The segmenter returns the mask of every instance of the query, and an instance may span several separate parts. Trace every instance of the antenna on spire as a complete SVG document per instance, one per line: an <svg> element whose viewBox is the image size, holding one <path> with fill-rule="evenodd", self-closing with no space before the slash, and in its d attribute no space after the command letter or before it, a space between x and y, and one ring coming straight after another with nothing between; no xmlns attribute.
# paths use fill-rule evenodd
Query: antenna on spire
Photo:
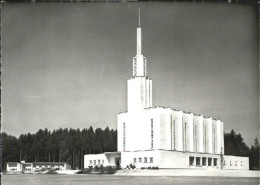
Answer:
<svg viewBox="0 0 260 185"><path fill-rule="evenodd" d="M140 7L139 10L139 15L138 13L139 21L139 28L140 26Z"/></svg>

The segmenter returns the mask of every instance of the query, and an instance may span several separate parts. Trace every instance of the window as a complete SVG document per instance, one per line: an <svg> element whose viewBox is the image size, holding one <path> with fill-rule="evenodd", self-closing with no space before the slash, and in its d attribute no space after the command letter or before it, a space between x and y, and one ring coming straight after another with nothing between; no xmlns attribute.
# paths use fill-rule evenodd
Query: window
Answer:
<svg viewBox="0 0 260 185"><path fill-rule="evenodd" d="M197 125L195 125L194 130L194 151L197 152Z"/></svg>
<svg viewBox="0 0 260 185"><path fill-rule="evenodd" d="M171 120L171 146L172 144L171 149L174 150L175 150L176 145L175 147L176 144L175 141L176 140L175 135L176 125L175 124L175 120L172 122ZM172 116L171 119L172 121Z"/></svg>
<svg viewBox="0 0 260 185"><path fill-rule="evenodd" d="M153 119L151 119L151 149L153 149Z"/></svg>
<svg viewBox="0 0 260 185"><path fill-rule="evenodd" d="M215 158L214 159L214 166L217 166L217 160L219 159Z"/></svg>
<svg viewBox="0 0 260 185"><path fill-rule="evenodd" d="M149 163L153 163L153 157L150 157L150 159Z"/></svg>
<svg viewBox="0 0 260 185"><path fill-rule="evenodd" d="M194 160L195 158L191 156L189 158L189 164L190 166L194 166Z"/></svg>
<svg viewBox="0 0 260 185"><path fill-rule="evenodd" d="M100 164L100 160L98 160L98 164Z"/></svg>
<svg viewBox="0 0 260 185"><path fill-rule="evenodd" d="M201 157L196 157L196 166L200 166Z"/></svg>
<svg viewBox="0 0 260 185"><path fill-rule="evenodd" d="M208 166L212 166L212 158L208 158Z"/></svg>
<svg viewBox="0 0 260 185"><path fill-rule="evenodd" d="M123 149L125 152L125 123L123 123Z"/></svg>
<svg viewBox="0 0 260 185"><path fill-rule="evenodd" d="M206 157L202 157L202 166L206 166L206 162L207 158Z"/></svg>
<svg viewBox="0 0 260 185"><path fill-rule="evenodd" d="M133 163L136 163L136 158L133 158Z"/></svg>
<svg viewBox="0 0 260 185"><path fill-rule="evenodd" d="M212 149L213 147L213 152L211 153L216 153L215 148L216 147L215 144L216 146L215 141L215 135L216 137L215 132L215 127L213 130L213 145Z"/></svg>
<svg viewBox="0 0 260 185"><path fill-rule="evenodd" d="M243 166L242 161L241 162L241 166Z"/></svg>
<svg viewBox="0 0 260 185"><path fill-rule="evenodd" d="M230 166L232 166L232 161L230 161Z"/></svg>
<svg viewBox="0 0 260 185"><path fill-rule="evenodd" d="M183 147L185 152L187 150L186 139L186 132L187 124L185 121L184 126L184 135L183 139L184 141L183 142L184 146Z"/></svg>
<svg viewBox="0 0 260 185"><path fill-rule="evenodd" d="M237 161L235 161L235 166L237 166Z"/></svg>
<svg viewBox="0 0 260 185"><path fill-rule="evenodd" d="M142 163L142 158L139 158L139 162Z"/></svg>
<svg viewBox="0 0 260 185"><path fill-rule="evenodd" d="M102 165L104 162L104 160L102 160Z"/></svg>
<svg viewBox="0 0 260 185"><path fill-rule="evenodd" d="M144 157L144 163L147 163L147 157Z"/></svg>
<svg viewBox="0 0 260 185"><path fill-rule="evenodd" d="M94 166L96 164L96 160L94 160Z"/></svg>
<svg viewBox="0 0 260 185"><path fill-rule="evenodd" d="M92 162L92 160L89 160L89 164L93 163Z"/></svg>
<svg viewBox="0 0 260 185"><path fill-rule="evenodd" d="M206 143L207 145L206 138L206 126L204 126L204 137L203 135L204 141L204 150L205 154L207 152L206 149L207 151Z"/></svg>

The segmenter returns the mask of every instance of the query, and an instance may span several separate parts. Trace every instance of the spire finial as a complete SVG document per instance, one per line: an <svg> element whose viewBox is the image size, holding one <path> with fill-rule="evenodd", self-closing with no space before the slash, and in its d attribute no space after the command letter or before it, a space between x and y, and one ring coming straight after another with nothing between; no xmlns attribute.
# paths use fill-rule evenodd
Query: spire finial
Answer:
<svg viewBox="0 0 260 185"><path fill-rule="evenodd" d="M139 28L140 26L140 7L139 10L139 15L138 13L139 17L138 15L139 19Z"/></svg>

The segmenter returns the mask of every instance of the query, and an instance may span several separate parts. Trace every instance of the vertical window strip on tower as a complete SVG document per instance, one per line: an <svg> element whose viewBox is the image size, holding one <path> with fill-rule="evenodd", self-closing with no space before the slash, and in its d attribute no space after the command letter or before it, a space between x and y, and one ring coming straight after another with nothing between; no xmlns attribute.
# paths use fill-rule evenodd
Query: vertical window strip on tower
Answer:
<svg viewBox="0 0 260 185"><path fill-rule="evenodd" d="M194 151L197 152L197 125L195 125L194 130Z"/></svg>
<svg viewBox="0 0 260 185"><path fill-rule="evenodd" d="M123 151L125 151L125 123L123 123Z"/></svg>
<svg viewBox="0 0 260 185"><path fill-rule="evenodd" d="M176 127L175 121L174 119L173 125L173 129L174 143L174 148L173 148L175 151L176 147L175 146L176 142L175 139L176 141L176 137L175 134L176 136L176 132L175 125Z"/></svg>
<svg viewBox="0 0 260 185"><path fill-rule="evenodd" d="M206 153L207 152L206 149L206 143L207 145L206 140L206 126L204 126L204 138L203 136L204 140L204 152Z"/></svg>
<svg viewBox="0 0 260 185"><path fill-rule="evenodd" d="M186 142L186 128L187 124L185 121L184 126L184 134L183 141L184 139L183 144L184 145L183 149L185 152L187 148L185 147L187 147Z"/></svg>
<svg viewBox="0 0 260 185"><path fill-rule="evenodd" d="M213 130L213 153L216 153L216 143L215 136L216 138L215 128Z"/></svg>
<svg viewBox="0 0 260 185"><path fill-rule="evenodd" d="M151 149L153 149L153 119L151 119Z"/></svg>

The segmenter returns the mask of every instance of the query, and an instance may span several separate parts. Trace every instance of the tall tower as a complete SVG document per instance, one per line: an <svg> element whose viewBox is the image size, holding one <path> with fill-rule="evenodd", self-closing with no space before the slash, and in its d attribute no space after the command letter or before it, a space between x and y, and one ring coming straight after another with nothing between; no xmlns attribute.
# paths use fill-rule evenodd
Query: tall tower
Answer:
<svg viewBox="0 0 260 185"><path fill-rule="evenodd" d="M127 95L128 101L128 111L132 111L130 112L136 111L143 110L141 109L152 107L152 82L147 76L146 63L146 59L147 58L142 55L142 30L140 24L140 8L139 10L139 14L138 18L139 20L139 24L137 28L137 52L136 56L133 58L133 74L132 78L127 81L127 87L128 97Z"/></svg>

